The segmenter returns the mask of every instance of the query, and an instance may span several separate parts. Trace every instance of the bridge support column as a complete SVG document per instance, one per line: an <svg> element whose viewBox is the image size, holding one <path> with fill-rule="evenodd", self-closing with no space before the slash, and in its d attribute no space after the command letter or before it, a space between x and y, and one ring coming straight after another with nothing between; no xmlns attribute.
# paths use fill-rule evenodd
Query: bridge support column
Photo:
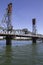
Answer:
<svg viewBox="0 0 43 65"><path fill-rule="evenodd" d="M7 35L9 36L6 36L6 45L11 45L11 36Z"/></svg>
<svg viewBox="0 0 43 65"><path fill-rule="evenodd" d="M43 37L42 39L42 44L43 42Z"/></svg>
<svg viewBox="0 0 43 65"><path fill-rule="evenodd" d="M32 42L33 44L36 43L36 38L34 37L32 37Z"/></svg>

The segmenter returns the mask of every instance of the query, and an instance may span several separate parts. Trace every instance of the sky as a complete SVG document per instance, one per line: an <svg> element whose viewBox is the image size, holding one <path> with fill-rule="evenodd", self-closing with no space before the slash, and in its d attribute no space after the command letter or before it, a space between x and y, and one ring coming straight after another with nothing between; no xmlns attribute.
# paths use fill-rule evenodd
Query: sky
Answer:
<svg viewBox="0 0 43 65"><path fill-rule="evenodd" d="M0 22L1 22L3 18L7 7L10 2L12 2L12 24L14 29L21 29L26 28L30 31L32 31L32 19L35 18L36 20L36 25L37 33L43 34L43 0L0 0Z"/></svg>

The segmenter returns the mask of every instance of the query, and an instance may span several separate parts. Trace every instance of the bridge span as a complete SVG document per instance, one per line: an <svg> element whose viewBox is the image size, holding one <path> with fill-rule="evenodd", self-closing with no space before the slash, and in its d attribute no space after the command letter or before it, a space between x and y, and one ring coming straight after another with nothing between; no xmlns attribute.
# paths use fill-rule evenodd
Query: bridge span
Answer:
<svg viewBox="0 0 43 65"><path fill-rule="evenodd" d="M33 38L31 37L39 38L43 38L43 35L37 34L22 34L10 33L0 33L0 36L6 36L10 35L8 36L20 37L30 37Z"/></svg>
<svg viewBox="0 0 43 65"><path fill-rule="evenodd" d="M5 36L6 38L7 43L9 46L8 42L9 44L9 40L11 44L11 40L15 37L24 37L31 38L33 43L36 43L37 38L38 39L42 39L43 41L43 35L37 34L22 34L10 33L0 33L0 36Z"/></svg>

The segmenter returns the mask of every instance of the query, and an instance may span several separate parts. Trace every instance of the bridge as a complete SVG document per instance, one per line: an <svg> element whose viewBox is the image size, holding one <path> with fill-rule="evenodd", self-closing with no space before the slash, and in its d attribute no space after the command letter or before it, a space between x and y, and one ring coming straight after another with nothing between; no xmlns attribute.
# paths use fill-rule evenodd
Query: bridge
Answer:
<svg viewBox="0 0 43 65"><path fill-rule="evenodd" d="M5 32L7 33L4 32L0 33L0 36L6 36L10 35L8 36L20 37L31 37L29 38L33 37L38 38L43 38L43 35L39 34L29 34L31 33L27 34L25 34L22 30L22 34L20 30L19 32L21 33L14 33L13 31L11 32ZM17 30L17 32L18 32L18 31Z"/></svg>
<svg viewBox="0 0 43 65"><path fill-rule="evenodd" d="M0 25L0 36L5 36L6 38L6 45L11 45L11 41L13 38L14 37L27 37L28 39L28 37L32 38L32 42L35 43L36 43L36 40L39 39L43 39L43 35L41 34L37 34L36 23L36 19L34 19L36 18L32 19L32 32L28 31L28 29L24 29L20 30L22 29L16 29L18 30L13 29L13 27L11 23L11 19L12 9L12 3L9 3L7 8L6 9L6 14L4 15L4 19L2 20L1 25L3 21L4 24L6 24L6 28L4 25L4 27Z"/></svg>

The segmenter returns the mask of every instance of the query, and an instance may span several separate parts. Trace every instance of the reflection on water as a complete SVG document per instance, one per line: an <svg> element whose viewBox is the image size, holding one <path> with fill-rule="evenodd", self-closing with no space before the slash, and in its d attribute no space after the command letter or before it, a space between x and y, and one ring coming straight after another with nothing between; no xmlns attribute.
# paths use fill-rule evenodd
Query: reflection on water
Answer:
<svg viewBox="0 0 43 65"><path fill-rule="evenodd" d="M11 46L9 45L6 46L5 55L5 65L11 65L11 56L12 58L11 51L12 53L11 49Z"/></svg>
<svg viewBox="0 0 43 65"><path fill-rule="evenodd" d="M3 46L2 47L0 50L0 65L11 65L11 46L5 46L7 47Z"/></svg>
<svg viewBox="0 0 43 65"><path fill-rule="evenodd" d="M8 45L10 46L6 45L8 46L5 45L5 41L1 41L0 44L0 65L43 65L43 43L31 44L31 42L27 41L28 42L22 41L20 41L16 42L18 41L13 41L12 44L12 46ZM19 45L20 43L21 45ZM14 44L15 44L15 45L14 46ZM22 45L22 44L23 44L24 45Z"/></svg>

